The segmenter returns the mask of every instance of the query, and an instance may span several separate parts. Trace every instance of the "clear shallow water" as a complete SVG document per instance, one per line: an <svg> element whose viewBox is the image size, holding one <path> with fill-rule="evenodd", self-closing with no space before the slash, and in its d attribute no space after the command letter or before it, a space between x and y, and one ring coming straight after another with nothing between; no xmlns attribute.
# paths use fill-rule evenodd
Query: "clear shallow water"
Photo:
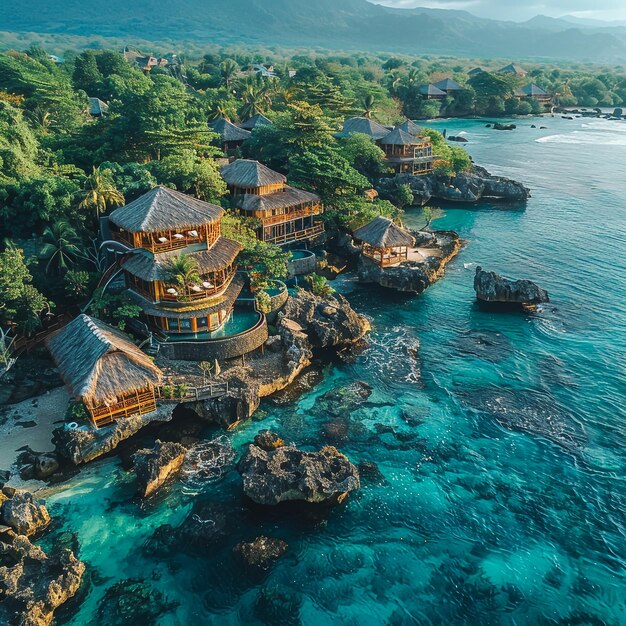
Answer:
<svg viewBox="0 0 626 626"><path fill-rule="evenodd" d="M322 383L292 404L266 403L255 420L221 437L225 452L206 481L190 474L157 503L142 506L133 500L134 480L113 458L95 463L48 496L58 526L45 542L55 542L65 530L76 533L81 556L91 567L91 581L79 608L59 615L59 624L112 624L98 608L107 590L120 580L137 579L178 605L160 616L130 614L126 623L159 624L481 624L626 624L625 446L626 260L625 146L615 142L626 126L616 122L545 119L546 131L530 129L531 120L519 122L516 132L492 131L478 121L456 120L433 124L455 135L465 131L474 160L494 172L523 180L534 192L526 207L496 207L486 204L471 210L447 207L435 227L456 229L469 242L442 280L417 299L359 287L347 276L336 284L374 323L371 346L351 364L328 368ZM287 439L307 448L333 442L354 461L376 461L385 483L364 482L363 489L327 515L253 508L242 499L239 479L229 460L262 428L275 428ZM483 313L474 304L472 281L476 263L511 276L535 279L551 293L552 305L533 316ZM228 524L204 552L179 542L172 552L150 538L163 523L178 526L196 503L211 507L198 516L203 523ZM232 546L263 533L287 540L290 552L263 576L246 575L233 558ZM367 401L349 391L357 380L372 386ZM417 339L421 342L419 363L410 355ZM406 220L421 225L418 211ZM135 607L156 606L154 602L136 601Z"/></svg>
<svg viewBox="0 0 626 626"><path fill-rule="evenodd" d="M252 328L257 324L260 318L259 314L253 311L243 311L237 308L228 320L218 329L214 331L200 331L196 333L184 333L172 334L168 336L168 341L177 342L197 340L209 340L234 336Z"/></svg>

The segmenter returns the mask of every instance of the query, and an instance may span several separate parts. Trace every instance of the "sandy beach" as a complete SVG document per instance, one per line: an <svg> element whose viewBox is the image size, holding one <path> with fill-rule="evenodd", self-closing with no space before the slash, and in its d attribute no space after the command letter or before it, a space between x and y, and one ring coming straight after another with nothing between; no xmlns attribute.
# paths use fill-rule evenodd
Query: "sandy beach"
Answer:
<svg viewBox="0 0 626 626"><path fill-rule="evenodd" d="M40 396L15 404L4 406L0 418L0 469L5 470L11 469L24 446L28 446L36 452L45 452L55 450L52 441L52 433L64 420L65 413L70 399L68 392L64 387L59 387ZM14 484L14 476L9 483Z"/></svg>

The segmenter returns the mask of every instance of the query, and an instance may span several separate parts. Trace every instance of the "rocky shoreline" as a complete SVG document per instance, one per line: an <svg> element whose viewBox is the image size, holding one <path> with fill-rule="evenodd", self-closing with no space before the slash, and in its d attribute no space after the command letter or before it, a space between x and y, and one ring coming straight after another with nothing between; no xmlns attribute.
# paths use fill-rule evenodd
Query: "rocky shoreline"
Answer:
<svg viewBox="0 0 626 626"><path fill-rule="evenodd" d="M434 173L418 176L403 175L390 179L380 179L377 183L376 188L382 198L393 197L393 188L399 183L408 185L411 189L415 205L424 205L432 199L458 203L475 203L485 199L500 202L524 202L531 197L530 190L520 182L504 177L492 175L485 168L474 165L470 172L462 172L452 176L448 176Z"/></svg>
<svg viewBox="0 0 626 626"><path fill-rule="evenodd" d="M463 243L458 234L452 231L435 231L428 233L421 231L409 231L416 239L416 249L421 251L422 261L405 261L398 265L383 268L371 259L363 255L359 257L357 270L359 281L365 283L375 283L382 287L393 289L399 291L420 294L437 281L444 276L446 265L460 252Z"/></svg>

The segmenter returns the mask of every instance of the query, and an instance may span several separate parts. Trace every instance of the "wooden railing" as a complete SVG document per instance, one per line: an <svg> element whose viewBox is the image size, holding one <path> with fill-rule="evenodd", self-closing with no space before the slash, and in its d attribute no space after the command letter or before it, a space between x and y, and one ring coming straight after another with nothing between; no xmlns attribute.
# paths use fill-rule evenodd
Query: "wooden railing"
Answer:
<svg viewBox="0 0 626 626"><path fill-rule="evenodd" d="M287 212L288 213L280 214L260 218L263 226L268 226L283 223L314 215L318 215L322 213L321 205L315 205L317 206L306 207Z"/></svg>
<svg viewBox="0 0 626 626"><path fill-rule="evenodd" d="M201 291L196 292L189 288L175 295L167 293L168 286L165 284L163 292L159 297L159 301L176 302L193 302L205 299L211 296L221 293L230 282L236 273L236 267L234 267L231 272L227 275L223 281L218 284L214 284L213 287L206 289L203 286ZM178 290L175 286L171 287L174 288Z"/></svg>
<svg viewBox="0 0 626 626"><path fill-rule="evenodd" d="M101 427L112 423L119 418L126 417L137 414L142 415L150 412L156 410L156 399L154 391L147 391L125 398L118 402L111 405L98 407L88 407L89 412L96 427Z"/></svg>
<svg viewBox="0 0 626 626"><path fill-rule="evenodd" d="M266 237L264 232L264 242L273 243L278 245L310 238L320 234L325 231L323 224L316 224L313 226L303 230L287 233L273 237Z"/></svg>
<svg viewBox="0 0 626 626"><path fill-rule="evenodd" d="M189 402L202 400L204 399L222 396L227 394L229 387L227 381L222 383L211 383L208 385L201 387L196 387L188 389L186 393L183 397L178 399L181 402Z"/></svg>

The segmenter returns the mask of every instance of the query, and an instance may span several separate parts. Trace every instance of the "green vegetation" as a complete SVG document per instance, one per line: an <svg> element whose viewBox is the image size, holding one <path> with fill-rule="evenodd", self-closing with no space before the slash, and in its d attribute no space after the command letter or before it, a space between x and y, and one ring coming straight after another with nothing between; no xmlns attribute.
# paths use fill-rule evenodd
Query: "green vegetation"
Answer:
<svg viewBox="0 0 626 626"><path fill-rule="evenodd" d="M324 215L328 231L362 225L380 213L397 220L413 198L406 184L398 184L384 201L365 193L388 172L381 149L365 134L339 139L335 136L346 116L366 116L386 125L437 115L506 115L539 111L540 103L513 97L517 87L532 81L553 95L555 103L584 106L618 106L626 102L626 79L622 70L579 65L529 65L527 78L485 72L468 79L468 70L480 62L383 54L314 52L190 46L190 55L172 55L163 45L152 53L165 54L169 62L146 73L112 49L64 50L65 63L55 63L40 45L32 45L26 50L0 53L0 229L7 240L0 248L0 328L15 325L20 332L36 331L49 311L76 313L91 298L90 311L122 326L138 314L138 307L122 297L93 294L104 265L98 250L99 218L160 184L224 206L223 234L243 243L239 264L251 270L252 287L260 292L274 279L284 278L289 255L277 247L257 241L259 223L230 214L231 200L219 172L221 152L217 136L207 124L221 115L236 122L262 112L274 125L257 127L248 140L232 154L256 159L287 176L291 184L320 194L326 208ZM429 130L438 173L449 176L472 167L464 148L449 145L439 133ZM463 86L459 92L440 101L422 99L419 86L448 76ZM102 117L90 116L89 96L108 103L108 112ZM173 282L181 285L193 282L193 268L177 270ZM258 62L273 66L275 76L263 78L250 69Z"/></svg>

